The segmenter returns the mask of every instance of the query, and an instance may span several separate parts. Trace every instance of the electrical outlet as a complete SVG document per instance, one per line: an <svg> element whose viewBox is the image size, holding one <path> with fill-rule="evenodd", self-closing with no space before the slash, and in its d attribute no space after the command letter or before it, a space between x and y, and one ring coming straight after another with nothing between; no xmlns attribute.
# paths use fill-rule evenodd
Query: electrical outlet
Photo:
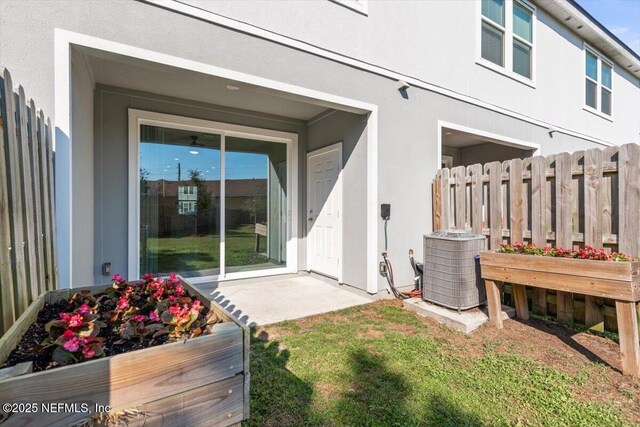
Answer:
<svg viewBox="0 0 640 427"><path fill-rule="evenodd" d="M382 277L387 277L387 268L385 262L381 261L379 264L379 272Z"/></svg>

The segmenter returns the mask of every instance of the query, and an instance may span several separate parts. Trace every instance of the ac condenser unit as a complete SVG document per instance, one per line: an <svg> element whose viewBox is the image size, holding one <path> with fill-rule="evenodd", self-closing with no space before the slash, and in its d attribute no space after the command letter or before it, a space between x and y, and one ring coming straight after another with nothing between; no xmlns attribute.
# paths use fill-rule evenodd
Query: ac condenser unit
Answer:
<svg viewBox="0 0 640 427"><path fill-rule="evenodd" d="M486 294L485 287L480 274L479 253L486 248L486 237L463 230L442 230L424 236L424 257L423 300L460 311L478 306L486 302Z"/></svg>

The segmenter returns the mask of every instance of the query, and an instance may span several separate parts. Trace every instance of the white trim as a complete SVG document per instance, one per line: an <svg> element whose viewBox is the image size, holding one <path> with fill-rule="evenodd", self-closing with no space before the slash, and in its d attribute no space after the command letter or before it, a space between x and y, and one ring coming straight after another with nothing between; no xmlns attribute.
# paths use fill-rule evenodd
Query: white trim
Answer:
<svg viewBox="0 0 640 427"><path fill-rule="evenodd" d="M521 140L494 133L465 126L449 122L439 120L437 126L437 165L437 170L441 169L442 147L442 137L443 129L450 129L473 134L481 137L500 141L501 145L522 149L534 150L532 155L535 156L540 155L541 145L539 144Z"/></svg>
<svg viewBox="0 0 640 427"><path fill-rule="evenodd" d="M378 213L377 209L378 175L378 106L373 104L255 76L144 49L56 28L55 33L55 99L56 137L59 142L70 137L71 115L70 103L71 95L71 79L69 57L72 45L84 46L130 57L138 58L153 62L239 81L278 90L328 107L360 114L369 113L367 128L367 260L367 292L376 294L378 287L377 263L378 243ZM58 236L71 236L70 229L72 211L70 203L57 205L67 209L57 209ZM61 174L70 173L72 166L71 155L58 157L56 152L57 171ZM61 267L66 256L68 264L66 278L70 280L72 257L69 245L66 253L59 237L59 262ZM56 171L56 188L59 194L66 192L71 197L70 179L66 188ZM298 218L292 216L291 225L298 231ZM292 182L292 190L298 194L298 182ZM298 162L293 162L292 171L298 171ZM297 148L293 148L291 154L297 158ZM60 283L64 284L65 274L60 276Z"/></svg>
<svg viewBox="0 0 640 427"><path fill-rule="evenodd" d="M556 125L499 106L459 92L436 85L414 77L344 55L252 25L189 5L172 0L138 0L140 1L189 16L224 27L228 28L267 40L305 52L340 63L398 81L402 80L408 83L413 87L423 89L455 99L535 125L545 128L554 128L556 132L561 133L605 146L615 146L616 144Z"/></svg>
<svg viewBox="0 0 640 427"><path fill-rule="evenodd" d="M55 122L56 128L52 148L55 152L56 167L54 168L55 178L55 199L56 209L55 214L57 245L59 287L64 288L73 287L72 277L73 267L73 199L72 178L73 174L72 161L72 126L71 63L71 52L65 35L55 31L54 36L54 70Z"/></svg>
<svg viewBox="0 0 640 427"><path fill-rule="evenodd" d="M287 184L287 193L292 195L287 200L287 211L291 218L298 218L298 195L294 184L297 180L297 167L294 171L293 165L299 160L290 156L297 151L297 134L284 132L173 115L128 108L129 128L129 179L128 198L129 202L128 239L128 280L137 280L141 277L139 256L140 250L140 211L139 207L140 193L139 187L140 173L139 146L141 124L204 132L221 135L220 160L221 185L220 192L221 203L220 214L220 256L219 275L203 277L208 281L261 276L263 272L275 271L281 273L296 273L298 269L297 250L299 238L297 227L287 229L287 263L285 268L268 269L249 272L238 272L226 274L225 255L225 178L226 136L240 137L287 144L287 169L293 171Z"/></svg>
<svg viewBox="0 0 640 427"><path fill-rule="evenodd" d="M340 197L340 208L338 212L340 223L340 229L338 247L338 252L337 256L339 265L337 279L339 284L344 284L343 244L344 228L344 217L343 213L344 205L343 176L343 142L341 141L330 145L307 153L306 157L307 167L307 175L305 179L307 187L306 192L308 201L309 195L309 172L308 168L309 160L313 157L333 151L338 151L339 168L340 168L336 184L335 185L338 189ZM307 246L307 255L309 252L309 240L307 236L306 242ZM307 260L307 267L308 271L311 271ZM305 223L307 234L308 237L308 227ZM305 219L308 214L305 210ZM307 211L309 207L307 201Z"/></svg>
<svg viewBox="0 0 640 427"><path fill-rule="evenodd" d="M368 0L330 0L333 2L355 11L366 16L368 15Z"/></svg>
<svg viewBox="0 0 640 427"><path fill-rule="evenodd" d="M378 109L376 105L373 110L369 113L367 124L367 191L367 236L376 236L373 244L367 239L367 292L375 295L378 291L381 278L378 273L378 262L379 250L377 237L379 234L378 229L380 225L378 221L378 149Z"/></svg>
<svg viewBox="0 0 640 427"><path fill-rule="evenodd" d="M586 104L586 87L584 88L583 97L583 109L613 123L614 113L614 102L613 83L615 75L615 68L614 63L596 49L589 45L587 42L583 41L584 59L585 68L583 71L583 78L587 79L596 84L596 109ZM596 64L597 78L595 80L586 74L586 58L588 52L596 57ZM602 64L603 62L611 67L611 87L608 88L602 84ZM607 114L601 111L602 107L602 89L609 91L610 95L610 102L611 114Z"/></svg>

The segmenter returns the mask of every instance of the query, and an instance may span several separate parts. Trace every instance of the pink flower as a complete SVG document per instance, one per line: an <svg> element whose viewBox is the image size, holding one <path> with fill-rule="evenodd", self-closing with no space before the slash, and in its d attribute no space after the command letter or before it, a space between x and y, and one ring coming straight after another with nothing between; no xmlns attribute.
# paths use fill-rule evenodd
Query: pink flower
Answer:
<svg viewBox="0 0 640 427"><path fill-rule="evenodd" d="M66 313L59 313L59 316L62 321L66 323L68 323L71 317L71 315Z"/></svg>
<svg viewBox="0 0 640 427"><path fill-rule="evenodd" d="M173 284L178 283L180 281L178 277L175 273L170 273L169 278L169 283Z"/></svg>
<svg viewBox="0 0 640 427"><path fill-rule="evenodd" d="M79 339L74 337L64 343L63 348L68 351L70 352L74 352L78 351L79 347Z"/></svg>
<svg viewBox="0 0 640 427"><path fill-rule="evenodd" d="M158 277L156 280L157 283L162 285L164 283L164 279L162 277Z"/></svg>
<svg viewBox="0 0 640 427"><path fill-rule="evenodd" d="M113 282L121 283L125 282L125 280L121 275L116 273L112 278Z"/></svg>
<svg viewBox="0 0 640 427"><path fill-rule="evenodd" d="M192 308L197 309L195 310L199 310L201 307L201 302L199 300L195 300L192 304Z"/></svg>
<svg viewBox="0 0 640 427"><path fill-rule="evenodd" d="M156 322L160 320L160 318L155 310L149 313L149 316L150 320Z"/></svg>
<svg viewBox="0 0 640 427"><path fill-rule="evenodd" d="M120 298L118 302L118 308L122 310L124 310L128 308L129 306L129 302L127 297L125 296L124 296Z"/></svg>
<svg viewBox="0 0 640 427"><path fill-rule="evenodd" d="M90 311L90 308L87 303L83 303L77 310L77 313L84 315Z"/></svg>
<svg viewBox="0 0 640 427"><path fill-rule="evenodd" d="M95 351L90 347L84 347L82 351L84 357L88 359L92 358L95 354Z"/></svg>
<svg viewBox="0 0 640 427"><path fill-rule="evenodd" d="M180 296L184 295L185 291L183 286L180 284L178 284L175 288L175 292L174 290L175 295Z"/></svg>
<svg viewBox="0 0 640 427"><path fill-rule="evenodd" d="M75 333L73 331L69 330L65 330L65 331L62 335L62 337L66 340L68 340L75 337Z"/></svg>
<svg viewBox="0 0 640 427"><path fill-rule="evenodd" d="M80 314L73 314L68 321L68 326L72 328L78 327L82 325L84 321L83 316Z"/></svg>
<svg viewBox="0 0 640 427"><path fill-rule="evenodd" d="M170 305L169 310L172 315L177 317L180 313L180 309L179 306L175 305L177 306L171 306Z"/></svg>
<svg viewBox="0 0 640 427"><path fill-rule="evenodd" d="M145 274L144 274L143 278L146 282L147 281L153 280L154 276L152 273L147 273Z"/></svg>
<svg viewBox="0 0 640 427"><path fill-rule="evenodd" d="M175 296L171 295L168 298L168 299L170 303L174 303L176 299Z"/></svg>
<svg viewBox="0 0 640 427"><path fill-rule="evenodd" d="M135 315L134 317L133 315L133 320L134 320L139 323L140 323L144 322L145 318L145 316L143 315Z"/></svg>

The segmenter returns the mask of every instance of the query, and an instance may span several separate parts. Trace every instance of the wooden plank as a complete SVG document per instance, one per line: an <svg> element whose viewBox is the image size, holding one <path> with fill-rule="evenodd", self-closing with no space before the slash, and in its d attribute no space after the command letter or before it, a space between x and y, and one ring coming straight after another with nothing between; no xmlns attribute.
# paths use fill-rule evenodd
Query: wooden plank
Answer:
<svg viewBox="0 0 640 427"><path fill-rule="evenodd" d="M46 213L48 213L48 220L50 223L50 232L48 245L49 245L51 252L51 279L49 283L50 287L49 290L58 289L58 283L57 256L55 217L55 200L53 156L53 131L52 124L49 118L47 116L46 123L46 138L47 170L48 187L49 209Z"/></svg>
<svg viewBox="0 0 640 427"><path fill-rule="evenodd" d="M163 425L161 426L199 426L203 425L220 426L226 426L243 421L243 375L239 374L231 378L210 384L148 403L140 405L130 405L129 408L136 408L139 415L131 415L124 418L127 427Z"/></svg>
<svg viewBox="0 0 640 427"><path fill-rule="evenodd" d="M468 173L471 177L471 192L470 196L471 200L471 228L474 233L478 234L482 234L482 224L483 220L482 215L483 209L483 185L481 177L482 175L482 165L478 164L475 164L468 167Z"/></svg>
<svg viewBox="0 0 640 427"><path fill-rule="evenodd" d="M187 340L103 358L0 381L0 402L55 402L61 399L67 402L87 402L91 407L95 404L108 405L115 408L127 407L132 402L160 399L232 377L243 371L243 348L242 329L232 322L214 325L212 334ZM13 414L10 419L19 425L68 425L86 416L81 413L49 413L45 419L39 414ZM165 369L167 360L171 360L171 369Z"/></svg>
<svg viewBox="0 0 640 427"><path fill-rule="evenodd" d="M587 279L596 276L607 279L621 281L636 281L640 276L640 261L632 262L622 262L586 261L581 259L548 257L517 254L510 254L488 251L482 251L480 261L482 266L487 265L508 267L532 271L545 271L562 274L573 275Z"/></svg>
<svg viewBox="0 0 640 427"><path fill-rule="evenodd" d="M43 308L45 300L43 295L39 295L28 308L6 332L0 338L0 365L4 364L11 353L31 325L37 318L39 311Z"/></svg>
<svg viewBox="0 0 640 427"><path fill-rule="evenodd" d="M485 280L486 291L487 295L487 303L489 314L489 320L499 329L503 329L503 324L501 304L499 286L495 281L491 280Z"/></svg>
<svg viewBox="0 0 640 427"><path fill-rule="evenodd" d="M489 187L489 219L491 234L489 240L489 249L498 249L502 243L502 183L500 178L502 166L500 162L492 162L485 166L489 173L490 178Z"/></svg>
<svg viewBox="0 0 640 427"><path fill-rule="evenodd" d="M6 368L0 369L0 380L2 380L27 374L33 372L33 361L25 362Z"/></svg>
<svg viewBox="0 0 640 427"><path fill-rule="evenodd" d="M571 166L571 156L567 153L556 154L555 163L555 210L556 228L555 235L556 245L565 248L571 248L573 243L572 220L571 211L573 206L573 202ZM573 295L558 290L556 303L557 309L557 315L558 319L564 322L573 322Z"/></svg>
<svg viewBox="0 0 640 427"><path fill-rule="evenodd" d="M540 247L546 245L546 192L546 158L537 156L532 158L531 169L531 223L532 243ZM533 311L544 314L547 312L546 293L544 289L535 288L533 291L532 302Z"/></svg>
<svg viewBox="0 0 640 427"><path fill-rule="evenodd" d="M38 129L36 108L33 100L29 100L29 124L30 136L29 140L30 146L30 156L32 160L33 168L33 194L35 217L35 238L37 265L37 294L39 295L46 290L45 285L45 264L43 210L41 192L41 166L39 153L41 141L41 136Z"/></svg>
<svg viewBox="0 0 640 427"><path fill-rule="evenodd" d="M640 377L640 349L638 329L638 322L635 302L628 302L616 301L616 310L620 348L622 359L622 370L624 375L631 375L637 378Z"/></svg>
<svg viewBox="0 0 640 427"><path fill-rule="evenodd" d="M513 296L515 303L516 310L516 314L519 319L525 320L529 320L529 312L525 285L516 284L512 284Z"/></svg>
<svg viewBox="0 0 640 427"><path fill-rule="evenodd" d="M619 214L619 226L618 243L620 251L636 257L640 256L640 239L638 238L640 231L640 146L635 144L627 144L621 146L619 150L619 180L618 184L619 202L618 210Z"/></svg>
<svg viewBox="0 0 640 427"><path fill-rule="evenodd" d="M39 162L41 166L40 182L41 194L40 193L43 216L43 228L44 234L43 238L44 258L45 269L44 272L44 284L45 290L52 290L52 274L53 258L51 248L51 242L52 224L49 213L51 208L51 201L48 195L49 177L47 169L48 160L46 140L46 126L43 112L40 110L38 113L37 125L40 136L40 143Z"/></svg>
<svg viewBox="0 0 640 427"><path fill-rule="evenodd" d="M4 89L5 83L3 77L6 71L0 67L0 186L0 234L3 238L0 244L0 335L4 333L9 329L16 318L16 312L14 302L14 283L13 266L11 260L11 242L9 236L11 235L10 222L9 188L8 173L8 159L5 154L8 141L8 133L5 123L8 121L6 117L7 113L6 104L4 97Z"/></svg>
<svg viewBox="0 0 640 427"><path fill-rule="evenodd" d="M454 188L454 192L455 208L454 212L455 228L458 229L466 229L466 223L465 215L466 211L466 168L463 166L457 166L452 169L453 177L455 181Z"/></svg>
<svg viewBox="0 0 640 427"><path fill-rule="evenodd" d="M584 294L625 301L638 301L640 298L640 292L632 286L632 282L624 282L615 280L595 278L586 278L578 276L542 271L534 271L487 265L482 265L482 278L490 280L516 283L539 288Z"/></svg>
<svg viewBox="0 0 640 427"><path fill-rule="evenodd" d="M574 236L582 231L581 226L583 225L581 220L582 218L580 214L581 211L580 202L581 197L579 197L580 193L580 186L581 184L580 179L572 179L572 192L576 197L573 198L573 205L571 214L573 227L572 227ZM582 164L584 160L584 151L577 151L571 154L572 168L582 168Z"/></svg>
<svg viewBox="0 0 640 427"><path fill-rule="evenodd" d="M610 163L613 158L618 156L617 155L619 147L615 146L616 147L608 147L603 150L602 160L602 168L603 172L602 185L600 186L602 206L602 224L603 240L605 235L617 234L617 217L616 219L614 228L614 215L617 215L617 175L609 174L604 174L605 167L603 166L607 163ZM614 163L616 166L617 171L617 163Z"/></svg>
<svg viewBox="0 0 640 427"><path fill-rule="evenodd" d="M602 220L603 216L602 185L603 175L602 168L603 154L600 149L590 149L585 152L584 157L584 244L597 248L602 247L603 241ZM600 331L604 331L604 315L602 309L604 303L602 299L586 295L585 298L585 325L593 330Z"/></svg>
<svg viewBox="0 0 640 427"><path fill-rule="evenodd" d="M39 294L38 285L38 275L37 270L38 266L36 254L35 213L35 206L33 194L33 189L31 151L29 139L27 104L25 93L22 86L18 86L18 103L17 107L19 126L19 150L21 162L22 192L22 198L24 202L23 218L26 232L26 243L25 248L27 280L24 284L27 291L28 304L32 302Z"/></svg>
<svg viewBox="0 0 640 427"><path fill-rule="evenodd" d="M510 161L509 173L510 215L510 243L523 242L524 221L523 223L523 198L524 194L523 190L522 173L522 159L514 159Z"/></svg>
<svg viewBox="0 0 640 427"><path fill-rule="evenodd" d="M449 173L449 169L441 169L442 174L441 187L442 210L441 217L441 225L442 229L447 229L452 226L451 221L451 215L450 194Z"/></svg>
<svg viewBox="0 0 640 427"><path fill-rule="evenodd" d="M437 231L442 229L441 223L442 223L441 213L442 209L442 195L441 193L442 189L441 178L435 178L432 184L432 219L433 231Z"/></svg>

